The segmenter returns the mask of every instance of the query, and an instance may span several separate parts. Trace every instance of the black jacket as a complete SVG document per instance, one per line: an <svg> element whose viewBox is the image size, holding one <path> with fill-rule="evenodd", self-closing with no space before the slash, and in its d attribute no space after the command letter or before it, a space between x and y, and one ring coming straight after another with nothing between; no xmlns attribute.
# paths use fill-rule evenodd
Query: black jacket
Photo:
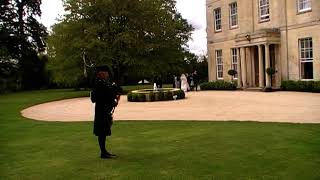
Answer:
<svg viewBox="0 0 320 180"><path fill-rule="evenodd" d="M112 114L111 113L113 109L117 104L116 102L117 98L118 97L116 96L121 94L121 88L117 85L116 84L109 81L99 79L97 80L96 80L92 91L91 92L91 101L96 104L95 105L94 127L93 131L96 136L104 135L109 136L111 135L112 118Z"/></svg>

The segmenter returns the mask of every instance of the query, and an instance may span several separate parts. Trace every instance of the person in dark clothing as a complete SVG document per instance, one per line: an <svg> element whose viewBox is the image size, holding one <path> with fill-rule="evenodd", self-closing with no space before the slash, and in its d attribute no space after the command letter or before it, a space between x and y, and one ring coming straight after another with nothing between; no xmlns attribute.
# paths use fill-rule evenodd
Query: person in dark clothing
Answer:
<svg viewBox="0 0 320 180"><path fill-rule="evenodd" d="M158 76L158 80L157 84L158 88L162 88L162 76Z"/></svg>
<svg viewBox="0 0 320 180"><path fill-rule="evenodd" d="M195 86L196 92L198 88L199 78L199 74L198 76L196 69L193 74L194 88Z"/></svg>
<svg viewBox="0 0 320 180"><path fill-rule="evenodd" d="M112 115L115 107L117 106L120 99L121 91L121 87L114 83L111 78L111 72L108 66L101 66L96 68L96 79L93 88L91 92L91 100L95 105L95 109L94 124L93 133L97 136L101 154L100 153L102 159L110 158L115 155L112 154L107 151L105 146L106 142L106 137L111 135L111 128L113 121Z"/></svg>
<svg viewBox="0 0 320 180"><path fill-rule="evenodd" d="M186 76L189 87L188 90L189 92L191 89L191 85L190 87L191 83L191 74L186 73Z"/></svg>

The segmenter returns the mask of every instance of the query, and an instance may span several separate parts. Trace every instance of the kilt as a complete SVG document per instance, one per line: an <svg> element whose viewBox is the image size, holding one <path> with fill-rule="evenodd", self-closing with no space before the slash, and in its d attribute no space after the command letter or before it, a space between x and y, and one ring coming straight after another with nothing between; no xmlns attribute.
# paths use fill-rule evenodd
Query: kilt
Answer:
<svg viewBox="0 0 320 180"><path fill-rule="evenodd" d="M112 109L112 107L108 107L100 106L96 104L95 109L94 125L93 132L96 136L111 136L111 127L113 122L113 118L111 114L110 113Z"/></svg>

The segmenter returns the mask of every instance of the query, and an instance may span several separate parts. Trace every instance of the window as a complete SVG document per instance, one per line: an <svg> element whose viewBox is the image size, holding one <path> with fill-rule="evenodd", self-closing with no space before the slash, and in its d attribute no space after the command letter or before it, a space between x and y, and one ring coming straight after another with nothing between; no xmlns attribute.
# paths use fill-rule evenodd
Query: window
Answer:
<svg viewBox="0 0 320 180"><path fill-rule="evenodd" d="M301 79L313 79L313 47L312 38L305 38L299 40L300 61L300 67Z"/></svg>
<svg viewBox="0 0 320 180"><path fill-rule="evenodd" d="M223 79L223 63L222 54L222 50L216 50L216 54L217 70L217 79Z"/></svg>
<svg viewBox="0 0 320 180"><path fill-rule="evenodd" d="M311 0L298 0L298 10L299 12L303 12L311 10Z"/></svg>
<svg viewBox="0 0 320 180"><path fill-rule="evenodd" d="M237 4L236 2L231 4L230 5L230 27L233 28L238 26L238 21L237 8Z"/></svg>
<svg viewBox="0 0 320 180"><path fill-rule="evenodd" d="M214 10L215 27L215 30L216 32L221 31L222 27L221 22L221 8L218 8Z"/></svg>
<svg viewBox="0 0 320 180"><path fill-rule="evenodd" d="M238 52L236 48L232 48L231 50L232 56L230 57L232 57L231 61L231 65L232 65L231 69L236 71L237 73L237 74L234 75L235 80L236 79L238 78L238 71L237 67L238 61Z"/></svg>
<svg viewBox="0 0 320 180"><path fill-rule="evenodd" d="M269 20L270 16L269 7L269 0L259 0L259 9L260 21L265 21Z"/></svg>

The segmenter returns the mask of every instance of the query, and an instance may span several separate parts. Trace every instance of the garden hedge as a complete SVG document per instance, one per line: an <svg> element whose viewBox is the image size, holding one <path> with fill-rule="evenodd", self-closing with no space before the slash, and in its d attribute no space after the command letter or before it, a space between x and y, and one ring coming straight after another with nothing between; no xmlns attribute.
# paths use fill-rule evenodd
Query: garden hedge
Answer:
<svg viewBox="0 0 320 180"><path fill-rule="evenodd" d="M310 92L320 92L320 81L298 81L288 80L286 81L282 81L281 85L281 89L285 91L293 91Z"/></svg>
<svg viewBox="0 0 320 180"><path fill-rule="evenodd" d="M236 90L237 88L237 83L235 82L218 81L217 81L212 81L214 82L207 82L200 84L200 89L203 90Z"/></svg>
<svg viewBox="0 0 320 180"><path fill-rule="evenodd" d="M142 102L157 101L161 101L179 99L183 99L185 98L185 94L183 90L179 89L167 88L163 88L163 90L158 91L154 91L149 89L132 91L128 93L127 98L128 101L131 102Z"/></svg>

